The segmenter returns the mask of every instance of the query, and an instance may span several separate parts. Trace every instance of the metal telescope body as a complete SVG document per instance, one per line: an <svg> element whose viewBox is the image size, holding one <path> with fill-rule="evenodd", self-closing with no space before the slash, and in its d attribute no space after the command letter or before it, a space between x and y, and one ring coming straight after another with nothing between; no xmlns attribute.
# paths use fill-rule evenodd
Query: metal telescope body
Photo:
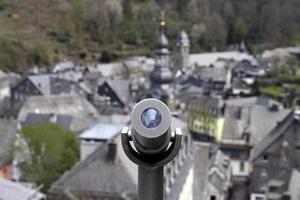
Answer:
<svg viewBox="0 0 300 200"><path fill-rule="evenodd" d="M138 165L138 200L164 200L164 194L163 179L164 173L163 166L172 160L177 154L181 145L182 136L181 129L177 128L172 131L170 127L171 123L171 115L167 106L161 101L154 99L144 99L135 106L131 114L131 120L132 128L124 127L121 135L122 145L125 153L131 161Z"/></svg>

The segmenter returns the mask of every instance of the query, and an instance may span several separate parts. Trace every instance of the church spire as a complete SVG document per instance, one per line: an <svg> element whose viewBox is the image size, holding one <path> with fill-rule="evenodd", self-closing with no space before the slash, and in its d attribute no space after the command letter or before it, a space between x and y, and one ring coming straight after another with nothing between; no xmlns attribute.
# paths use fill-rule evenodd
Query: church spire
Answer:
<svg viewBox="0 0 300 200"><path fill-rule="evenodd" d="M168 41L165 35L165 25L166 27L165 15L163 11L161 11L160 18L159 26L160 30L160 34L158 40L158 49L166 48L167 50L168 42Z"/></svg>
<svg viewBox="0 0 300 200"><path fill-rule="evenodd" d="M160 35L159 35L157 48L155 52L156 56L155 60L156 62L154 70L152 72L150 78L151 76L152 83L158 84L171 83L173 80L173 74L171 70L170 69L170 59L169 55L170 53L168 49L168 41L164 33L164 29L166 24L164 17L164 12L161 12L160 21Z"/></svg>
<svg viewBox="0 0 300 200"><path fill-rule="evenodd" d="M164 11L161 11L160 14L160 31L163 32L164 32L165 26L166 26L165 15Z"/></svg>

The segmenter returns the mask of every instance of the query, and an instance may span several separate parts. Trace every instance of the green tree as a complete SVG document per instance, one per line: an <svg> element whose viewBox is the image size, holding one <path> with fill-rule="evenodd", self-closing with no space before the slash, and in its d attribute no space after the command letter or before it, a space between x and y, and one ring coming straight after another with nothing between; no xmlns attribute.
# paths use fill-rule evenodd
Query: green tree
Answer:
<svg viewBox="0 0 300 200"><path fill-rule="evenodd" d="M239 18L238 20L233 23L233 24L229 29L228 38L227 40L228 44L240 43L243 39L244 41L248 35L248 29L247 25L243 19Z"/></svg>
<svg viewBox="0 0 300 200"><path fill-rule="evenodd" d="M73 1L69 9L69 16L71 20L72 24L73 22L74 28L76 33L81 33L83 31L84 21L85 3L85 1L83 0L73 0Z"/></svg>
<svg viewBox="0 0 300 200"><path fill-rule="evenodd" d="M42 191L47 191L51 184L67 170L71 168L79 159L79 145L77 139L71 131L67 130L56 124L48 123L39 123L32 125L33 124L24 125L20 131L20 136L25 142L28 149L30 159L26 160L21 166L22 174L22 178L26 181L31 181L43 186Z"/></svg>

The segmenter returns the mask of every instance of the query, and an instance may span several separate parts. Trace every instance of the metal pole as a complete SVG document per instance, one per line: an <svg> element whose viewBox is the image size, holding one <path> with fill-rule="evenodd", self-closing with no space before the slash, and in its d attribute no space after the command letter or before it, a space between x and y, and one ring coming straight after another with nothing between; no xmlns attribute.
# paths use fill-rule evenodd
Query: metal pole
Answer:
<svg viewBox="0 0 300 200"><path fill-rule="evenodd" d="M163 196L164 192L163 187L163 166L152 169L146 168L142 166L138 166L138 200L163 200Z"/></svg>

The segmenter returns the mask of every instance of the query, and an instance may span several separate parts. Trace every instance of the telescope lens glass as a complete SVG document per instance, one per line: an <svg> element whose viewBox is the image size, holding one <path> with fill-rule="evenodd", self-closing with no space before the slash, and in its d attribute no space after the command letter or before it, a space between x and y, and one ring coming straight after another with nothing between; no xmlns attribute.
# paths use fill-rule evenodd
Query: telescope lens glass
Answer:
<svg viewBox="0 0 300 200"><path fill-rule="evenodd" d="M157 110L153 108L149 108L145 110L144 110L142 114L141 115L141 120L143 125L148 128L156 128L161 122L161 113Z"/></svg>

